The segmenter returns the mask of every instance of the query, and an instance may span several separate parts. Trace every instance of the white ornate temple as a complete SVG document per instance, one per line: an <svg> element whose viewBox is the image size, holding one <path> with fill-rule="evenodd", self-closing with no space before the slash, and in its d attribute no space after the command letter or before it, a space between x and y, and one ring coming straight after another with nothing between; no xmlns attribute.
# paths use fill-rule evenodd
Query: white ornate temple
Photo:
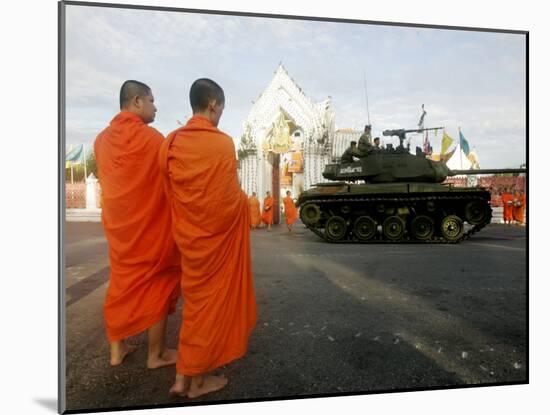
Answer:
<svg viewBox="0 0 550 415"><path fill-rule="evenodd" d="M306 96L302 90L289 75L281 63L277 69L272 80L253 106L243 126L243 134L240 141L238 154L241 185L247 194L257 193L260 200L264 198L267 191L271 191L277 203L281 201L286 191L290 189L293 197L297 197L302 191L310 188L313 184L326 181L322 176L323 167L334 157L339 157L352 139L357 139L360 133L350 130L335 131L335 115L331 107L331 97L316 103Z"/></svg>

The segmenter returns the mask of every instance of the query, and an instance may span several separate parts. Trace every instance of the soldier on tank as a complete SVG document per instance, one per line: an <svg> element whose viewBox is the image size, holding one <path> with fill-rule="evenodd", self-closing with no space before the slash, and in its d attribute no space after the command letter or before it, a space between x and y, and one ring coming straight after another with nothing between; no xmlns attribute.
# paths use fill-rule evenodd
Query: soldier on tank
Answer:
<svg viewBox="0 0 550 415"><path fill-rule="evenodd" d="M366 125L363 133L360 137L357 147L353 155L360 158L367 156L368 154L372 152L373 148L371 134L371 125Z"/></svg>
<svg viewBox="0 0 550 415"><path fill-rule="evenodd" d="M347 163L349 163L353 162L353 156L357 149L357 142L355 141L351 141L350 145L341 156L341 161Z"/></svg>
<svg viewBox="0 0 550 415"><path fill-rule="evenodd" d="M382 150L382 148L380 144L380 137L375 137L374 140L374 148L372 148L376 151L378 151Z"/></svg>

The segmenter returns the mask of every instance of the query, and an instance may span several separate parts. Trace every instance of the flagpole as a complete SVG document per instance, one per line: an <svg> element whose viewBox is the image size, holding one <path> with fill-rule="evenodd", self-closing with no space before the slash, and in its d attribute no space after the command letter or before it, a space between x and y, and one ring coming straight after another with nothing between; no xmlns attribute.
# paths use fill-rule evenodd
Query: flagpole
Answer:
<svg viewBox="0 0 550 415"><path fill-rule="evenodd" d="M461 170L463 169L462 158L462 153L461 140L461 131L460 126L458 127L459 133L459 144L460 160Z"/></svg>
<svg viewBox="0 0 550 415"><path fill-rule="evenodd" d="M83 144L83 153L84 171L84 181L86 181L87 177L87 168L86 166L87 162L85 148L85 144Z"/></svg>
<svg viewBox="0 0 550 415"><path fill-rule="evenodd" d="M72 161L69 161L71 176L71 184L73 184L73 165ZM73 148L73 144L71 143L69 147L69 153L71 152Z"/></svg>
<svg viewBox="0 0 550 415"><path fill-rule="evenodd" d="M370 126L370 116L368 100L367 84L366 71L365 69L364 72L364 78L365 96L366 101L367 117L367 121Z"/></svg>

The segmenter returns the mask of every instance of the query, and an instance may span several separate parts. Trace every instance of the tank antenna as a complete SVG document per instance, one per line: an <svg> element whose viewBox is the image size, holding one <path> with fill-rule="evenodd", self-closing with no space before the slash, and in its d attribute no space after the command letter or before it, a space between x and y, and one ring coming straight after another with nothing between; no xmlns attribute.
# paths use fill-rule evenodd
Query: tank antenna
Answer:
<svg viewBox="0 0 550 415"><path fill-rule="evenodd" d="M366 69L364 72L364 78L365 96L367 113L367 117L368 125L371 125L370 120L370 116L368 100L367 84Z"/></svg>

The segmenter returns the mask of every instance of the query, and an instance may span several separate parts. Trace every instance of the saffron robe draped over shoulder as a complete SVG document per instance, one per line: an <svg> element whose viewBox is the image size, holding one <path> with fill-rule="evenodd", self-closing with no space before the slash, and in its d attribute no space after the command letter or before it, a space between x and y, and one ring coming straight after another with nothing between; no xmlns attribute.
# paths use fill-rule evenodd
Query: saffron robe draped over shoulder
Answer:
<svg viewBox="0 0 550 415"><path fill-rule="evenodd" d="M266 225L273 224L273 210L274 198L270 196L265 198L263 203L263 207L262 220Z"/></svg>
<svg viewBox="0 0 550 415"><path fill-rule="evenodd" d="M99 134L94 143L94 148L102 194L102 221L109 249L110 277L104 307L106 330L109 341L117 341L139 333L150 327L175 310L175 306L180 294L179 283L181 275L179 254L171 233L171 218L158 163L158 154L164 138L157 130L148 126L135 114L124 111L114 117L109 126Z"/></svg>
<svg viewBox="0 0 550 415"><path fill-rule="evenodd" d="M166 181L166 189L171 206L174 236L181 254L182 264L181 286L184 299L182 326L180 330L176 370L178 374L193 376L207 372L241 357L246 353L249 337L256 323L256 305L253 282L250 247L250 215L247 195L241 190L237 174L237 164L233 140L218 129L204 116L195 115L185 125L169 135L161 150L159 159Z"/></svg>
<svg viewBox="0 0 550 415"><path fill-rule="evenodd" d="M505 222L508 222L512 220L513 216L513 198L512 194L506 192L502 194L503 212L503 218Z"/></svg>
<svg viewBox="0 0 550 415"><path fill-rule="evenodd" d="M526 202L526 197L524 193L522 193L515 197L516 203L513 208L512 215L514 220L521 223L524 223L525 221L524 215Z"/></svg>
<svg viewBox="0 0 550 415"><path fill-rule="evenodd" d="M254 229L255 228L259 226L261 222L261 218L260 203L256 196L250 196L249 200L250 216L251 225Z"/></svg>
<svg viewBox="0 0 550 415"><path fill-rule="evenodd" d="M288 196L284 198L283 199L285 214L286 225L291 225L296 221L298 214L298 213L297 209L293 200L290 196Z"/></svg>

